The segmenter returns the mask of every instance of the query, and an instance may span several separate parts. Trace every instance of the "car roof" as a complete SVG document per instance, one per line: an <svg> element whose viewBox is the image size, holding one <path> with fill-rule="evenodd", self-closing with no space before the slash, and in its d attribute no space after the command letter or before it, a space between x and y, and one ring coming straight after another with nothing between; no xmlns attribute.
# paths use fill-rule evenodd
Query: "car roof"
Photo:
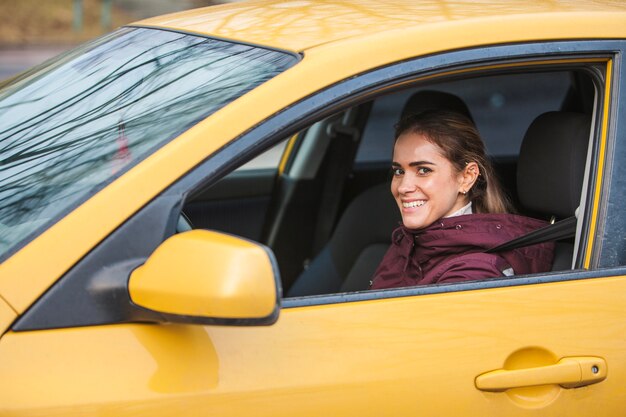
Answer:
<svg viewBox="0 0 626 417"><path fill-rule="evenodd" d="M133 26L152 26L208 35L297 52L302 52L321 45L356 38L366 39L379 32L400 32L417 28L431 28L435 32L453 24L455 31L477 31L502 30L497 26L492 29L492 23L501 22L504 18L509 25L526 27L528 31L550 32L550 21L562 26L565 21L580 29L579 18L601 22L605 19L613 20L617 14L626 19L626 3L621 0L510 0L504 1L482 0L399 0L381 1L377 0L311 1L259 0L226 4L165 15L136 22Z"/></svg>

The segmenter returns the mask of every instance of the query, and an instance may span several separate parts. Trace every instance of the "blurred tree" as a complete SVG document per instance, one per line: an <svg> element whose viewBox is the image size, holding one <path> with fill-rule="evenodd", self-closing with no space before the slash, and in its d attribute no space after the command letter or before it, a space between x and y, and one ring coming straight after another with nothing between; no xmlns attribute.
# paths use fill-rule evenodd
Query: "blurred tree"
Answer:
<svg viewBox="0 0 626 417"><path fill-rule="evenodd" d="M195 8L202 7L224 3L233 2L233 0L113 0L113 3L139 19L150 17L157 15Z"/></svg>
<svg viewBox="0 0 626 417"><path fill-rule="evenodd" d="M112 23L111 20L111 12L112 0L102 0L101 17L101 24L102 28L108 31L111 30Z"/></svg>
<svg viewBox="0 0 626 417"><path fill-rule="evenodd" d="M75 32L81 32L83 27L83 0L73 0L73 13L72 27Z"/></svg>
<svg viewBox="0 0 626 417"><path fill-rule="evenodd" d="M0 0L0 45L49 44L76 44L101 35L115 28L137 20L161 14L233 1L234 0Z"/></svg>
<svg viewBox="0 0 626 417"><path fill-rule="evenodd" d="M116 4L116 0L111 0L110 23L107 28L103 28L102 21L102 0L0 0L0 45L51 44L76 44L101 35L115 27L120 26L137 19ZM79 3L83 13L76 13L74 8Z"/></svg>

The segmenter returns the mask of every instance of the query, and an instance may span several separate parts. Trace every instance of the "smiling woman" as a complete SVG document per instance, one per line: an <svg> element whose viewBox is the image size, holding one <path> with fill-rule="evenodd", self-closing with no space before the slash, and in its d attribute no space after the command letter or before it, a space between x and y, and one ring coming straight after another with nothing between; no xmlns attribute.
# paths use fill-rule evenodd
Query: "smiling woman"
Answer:
<svg viewBox="0 0 626 417"><path fill-rule="evenodd" d="M483 253L487 250L545 225L542 221L506 213L512 210L501 189L485 153L485 147L472 121L464 115L448 111L429 110L421 113L409 115L400 121L396 129L396 140L393 153L391 192L402 215L402 226L394 232L393 242L374 276L372 287L376 289L449 282L455 282L518 274L545 272L551 268L554 244L548 243L521 248L505 253Z"/></svg>
<svg viewBox="0 0 626 417"><path fill-rule="evenodd" d="M177 135L223 106L295 63L295 56L267 49L162 30L125 28L57 59L39 71L28 73L0 91L0 260L82 202Z"/></svg>

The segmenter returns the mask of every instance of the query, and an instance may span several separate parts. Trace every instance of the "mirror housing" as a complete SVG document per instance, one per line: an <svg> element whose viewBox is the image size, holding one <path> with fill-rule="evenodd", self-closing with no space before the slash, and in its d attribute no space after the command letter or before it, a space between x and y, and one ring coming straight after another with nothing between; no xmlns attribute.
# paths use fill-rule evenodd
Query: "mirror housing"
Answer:
<svg viewBox="0 0 626 417"><path fill-rule="evenodd" d="M280 301L280 281L275 259L270 249L257 243L230 235L213 231L201 230L191 230L171 237L162 243L143 264L131 273L128 284L130 299L138 306L158 313L165 321L206 324L255 325L269 325L277 321Z"/></svg>

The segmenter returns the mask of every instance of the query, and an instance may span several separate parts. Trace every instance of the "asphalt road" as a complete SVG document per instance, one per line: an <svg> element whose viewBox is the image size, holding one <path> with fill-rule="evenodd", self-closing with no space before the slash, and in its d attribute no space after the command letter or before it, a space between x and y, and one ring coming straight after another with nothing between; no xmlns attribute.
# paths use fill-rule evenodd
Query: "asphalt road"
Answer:
<svg viewBox="0 0 626 417"><path fill-rule="evenodd" d="M69 48L69 46L26 46L22 47L0 47L0 80L3 80L42 62L63 52Z"/></svg>

